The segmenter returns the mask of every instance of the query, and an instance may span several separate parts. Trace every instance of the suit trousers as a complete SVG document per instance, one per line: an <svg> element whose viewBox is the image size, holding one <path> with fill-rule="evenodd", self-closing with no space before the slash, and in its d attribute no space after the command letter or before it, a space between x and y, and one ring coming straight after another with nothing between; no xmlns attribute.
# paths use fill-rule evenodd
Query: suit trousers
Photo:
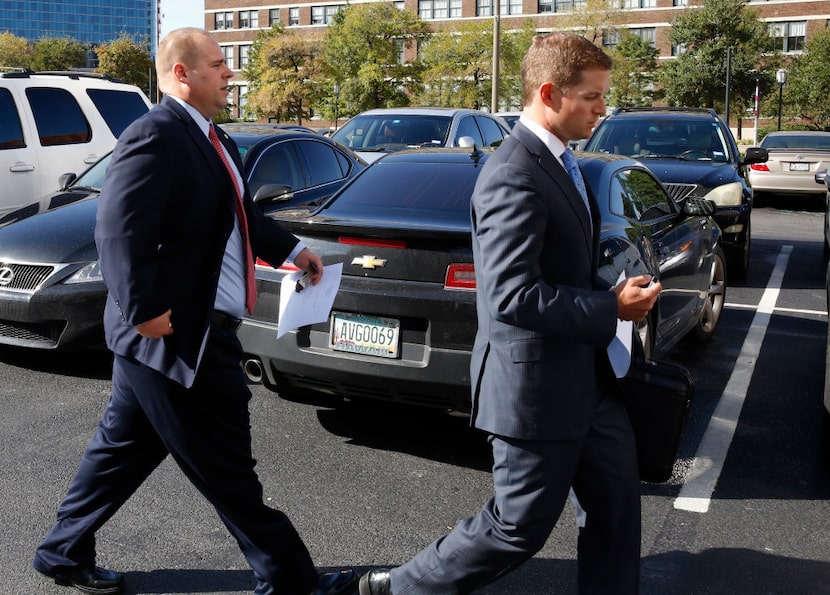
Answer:
<svg viewBox="0 0 830 595"><path fill-rule="evenodd" d="M262 486L254 470L248 406L251 395L240 367L242 351L234 332L211 328L194 386L188 389L136 361L116 355L114 360L112 393L97 430L83 456L78 471L57 514L57 521L37 550L33 564L40 571L53 571L60 567L92 566L95 562L95 534L166 457L169 453L190 481L214 507L252 567L257 581L256 594L308 594L317 582L317 573L306 546L285 514L263 504Z"/></svg>
<svg viewBox="0 0 830 595"><path fill-rule="evenodd" d="M522 440L492 435L494 495L478 514L458 523L450 533L434 542L405 564L390 571L393 595L455 595L470 592L494 581L529 559L544 546L562 511L572 486L587 515L585 527L580 529L577 548L579 592L583 595L633 595L639 592L640 545L641 531L640 490L634 436L624 405L616 394L607 393L599 402L589 432L579 439L555 441Z"/></svg>

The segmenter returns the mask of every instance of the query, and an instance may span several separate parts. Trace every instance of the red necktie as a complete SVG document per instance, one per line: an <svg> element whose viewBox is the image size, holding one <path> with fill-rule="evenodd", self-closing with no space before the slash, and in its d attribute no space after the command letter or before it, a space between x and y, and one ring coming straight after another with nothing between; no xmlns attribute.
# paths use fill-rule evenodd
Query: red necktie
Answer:
<svg viewBox="0 0 830 595"><path fill-rule="evenodd" d="M243 197L234 171L230 164L212 123L209 127L209 139L221 159L231 178L236 193L235 209L239 224L244 249L246 290L246 308L249 314L253 312L257 297L256 290L253 255L248 234L247 219L243 205Z"/></svg>

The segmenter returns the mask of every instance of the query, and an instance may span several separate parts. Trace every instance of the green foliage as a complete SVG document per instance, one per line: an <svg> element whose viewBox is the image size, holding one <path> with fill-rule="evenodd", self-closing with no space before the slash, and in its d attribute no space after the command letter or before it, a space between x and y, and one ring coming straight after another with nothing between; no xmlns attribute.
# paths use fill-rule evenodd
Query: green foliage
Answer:
<svg viewBox="0 0 830 595"><path fill-rule="evenodd" d="M37 71L58 71L84 67L86 63L86 54L88 46L70 37L53 38L43 37L33 44L31 68Z"/></svg>
<svg viewBox="0 0 830 595"><path fill-rule="evenodd" d="M413 49L417 43L428 39L431 32L429 25L423 22L413 10L395 8L393 4L384 2L361 4L348 4L337 13L327 31L323 47L323 55L331 80L340 84L340 102L343 114L352 115L371 108L404 106L410 104L410 95L420 90L421 66L419 62L401 64L399 58L402 49Z"/></svg>
<svg viewBox="0 0 830 595"><path fill-rule="evenodd" d="M96 71L122 80L127 83L135 85L148 92L150 73L154 67L148 46L136 44L128 34L122 34L119 38L109 43L102 44L96 48L99 61Z"/></svg>
<svg viewBox="0 0 830 595"><path fill-rule="evenodd" d="M731 81L731 97L735 98L733 105L741 115L751 103L755 88L755 79L769 71L775 59L761 55L768 38L766 25L758 19L758 11L746 6L745 0L703 0L701 6L688 8L676 18L669 33L669 39L673 46L682 46L686 49L674 60L668 61L661 66L659 77L668 104L696 107L710 107L722 112L726 93L727 49L732 49Z"/></svg>
<svg viewBox="0 0 830 595"><path fill-rule="evenodd" d="M300 37L277 26L259 36L253 48L246 71L250 86L247 96L246 111L260 118L270 118L295 121L298 125L311 116L311 107L321 94L320 86L323 80L323 68L318 40Z"/></svg>
<svg viewBox="0 0 830 595"><path fill-rule="evenodd" d="M823 130L830 129L830 73L830 30L824 29L811 38L803 55L793 60L789 68L787 83L784 88L786 115L805 120L813 127Z"/></svg>
<svg viewBox="0 0 830 595"><path fill-rule="evenodd" d="M556 22L560 30L567 30L581 35L599 45L604 33L613 31L624 22L625 16L621 8L619 0L585 0L579 7L569 12L562 13L561 18Z"/></svg>
<svg viewBox="0 0 830 595"><path fill-rule="evenodd" d="M7 31L0 33L0 66L14 68L31 68L31 53L29 45L25 38L19 37Z"/></svg>
<svg viewBox="0 0 830 595"><path fill-rule="evenodd" d="M499 111L499 107L491 107L493 67L493 27L491 21L469 21L461 23L457 31L443 30L435 33L421 49L421 60L424 66L423 79L426 83L423 90L415 96L414 103L421 105L447 107L488 108L492 111ZM500 34L500 60L499 91L500 103L510 106L521 106L521 62L536 30L529 18L520 31Z"/></svg>
<svg viewBox="0 0 830 595"><path fill-rule="evenodd" d="M653 105L655 98L654 82L658 69L657 58L659 51L648 42L636 35L626 32L621 35L618 45L609 53L614 61L614 67L611 72L611 88L607 104L616 107L636 107Z"/></svg>

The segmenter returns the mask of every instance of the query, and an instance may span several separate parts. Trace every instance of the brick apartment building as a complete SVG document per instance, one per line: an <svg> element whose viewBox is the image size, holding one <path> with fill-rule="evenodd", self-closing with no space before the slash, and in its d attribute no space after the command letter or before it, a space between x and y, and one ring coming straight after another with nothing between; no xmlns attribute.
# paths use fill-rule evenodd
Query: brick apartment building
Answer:
<svg viewBox="0 0 830 595"><path fill-rule="evenodd" d="M225 53L228 65L236 71L241 70L247 62L256 32L279 22L298 34L322 37L336 12L347 5L344 0L292 0L282 3L265 3L261 0L205 0L204 27L214 35ZM748 5L758 10L762 21L766 22L777 48L787 54L800 54L813 34L830 26L830 0L754 0ZM671 59L677 48L672 48L667 36L674 18L697 0L621 0L625 22L621 27L649 41L659 50L661 59ZM499 0L502 32L520 28L528 17L534 19L538 32L549 32L561 27L562 15L584 4L584 0ZM414 10L435 28L446 28L465 20L492 20L494 0L387 0L399 7ZM234 80L232 101L237 117L244 113L246 82L241 75ZM618 36L606 35L603 44L608 47L616 44Z"/></svg>

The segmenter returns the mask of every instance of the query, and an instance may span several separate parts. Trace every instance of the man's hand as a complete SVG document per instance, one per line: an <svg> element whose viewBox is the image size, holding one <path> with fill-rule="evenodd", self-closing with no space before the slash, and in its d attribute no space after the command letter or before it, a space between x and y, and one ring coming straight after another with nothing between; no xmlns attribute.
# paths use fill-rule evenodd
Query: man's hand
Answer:
<svg viewBox="0 0 830 595"><path fill-rule="evenodd" d="M137 332L143 337L153 339L158 339L162 337L173 333L173 328L171 320L171 311L169 308L164 314L140 324L135 327Z"/></svg>
<svg viewBox="0 0 830 595"><path fill-rule="evenodd" d="M645 318L654 305L662 288L660 281L654 281L650 275L641 275L636 277L626 278L612 289L617 296L618 306L618 318L622 320L628 320L639 322Z"/></svg>
<svg viewBox="0 0 830 595"><path fill-rule="evenodd" d="M316 285L320 280L323 274L323 264L321 258L307 248L304 248L296 257L294 260L294 264L303 271L307 272L311 280L312 285Z"/></svg>

